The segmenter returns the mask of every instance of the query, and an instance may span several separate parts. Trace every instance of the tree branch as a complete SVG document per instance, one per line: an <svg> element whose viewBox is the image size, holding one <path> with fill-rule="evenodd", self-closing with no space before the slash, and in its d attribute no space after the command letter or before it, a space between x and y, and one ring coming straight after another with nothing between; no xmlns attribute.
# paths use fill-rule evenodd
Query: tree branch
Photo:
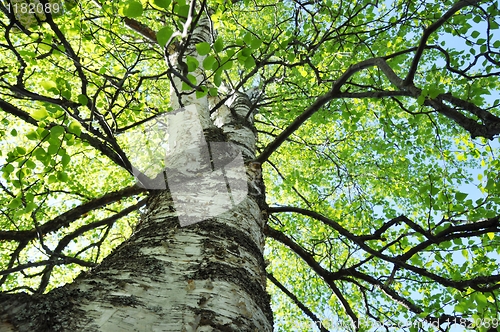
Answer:
<svg viewBox="0 0 500 332"><path fill-rule="evenodd" d="M109 193L74 208L64 213L42 225L40 225L37 229L17 231L0 231L0 240L15 241L22 241L35 239L40 233L43 235L57 230L62 227L68 226L73 221L77 219L86 213L118 201L124 198L133 196L145 192L145 189L137 185L133 185L114 192Z"/></svg>
<svg viewBox="0 0 500 332"><path fill-rule="evenodd" d="M281 283L269 272L266 277L277 287L293 301L312 321L317 327L321 332L330 332L322 324L320 319L291 292Z"/></svg>
<svg viewBox="0 0 500 332"><path fill-rule="evenodd" d="M290 136L308 119L317 111L328 102L334 98L337 93L332 89L327 93L317 98L315 102L295 119L287 128L280 133L276 139L266 146L262 153L254 160L263 164L269 157L273 153L284 143L286 139Z"/></svg>
<svg viewBox="0 0 500 332"><path fill-rule="evenodd" d="M289 247L291 249L309 265L326 283L329 287L336 295L346 311L347 315L350 317L351 321L357 330L359 326L359 320L348 302L344 297L336 285L333 279L329 277L330 272L325 269L315 260L313 256L308 253L299 245L291 239L281 232L270 227L266 226L265 230L265 234Z"/></svg>
<svg viewBox="0 0 500 332"><path fill-rule="evenodd" d="M91 267L95 265L95 264L81 260L75 257L70 257L62 254L62 252L71 241L84 233L102 226L111 225L120 219L141 207L145 205L147 199L142 199L137 203L127 207L115 214L99 221L84 225L80 227L71 233L63 237L58 243L55 249L51 252L51 256L49 261L61 259L66 262L62 264L71 263L75 263L84 266ZM55 264L48 263L43 272L40 284L36 292L40 294L44 293L48 285Z"/></svg>
<svg viewBox="0 0 500 332"><path fill-rule="evenodd" d="M412 84L421 58L424 50L426 46L427 41L431 34L435 32L438 29L449 19L457 12L464 7L476 5L485 0L460 0L454 5L442 16L435 22L425 29L407 75L403 82L403 86L408 86Z"/></svg>

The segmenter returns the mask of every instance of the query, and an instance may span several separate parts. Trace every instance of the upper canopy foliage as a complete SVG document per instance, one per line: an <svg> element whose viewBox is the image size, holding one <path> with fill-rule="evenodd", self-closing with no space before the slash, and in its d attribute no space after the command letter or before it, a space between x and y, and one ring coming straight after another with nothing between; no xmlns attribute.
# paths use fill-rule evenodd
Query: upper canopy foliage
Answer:
<svg viewBox="0 0 500 332"><path fill-rule="evenodd" d="M277 329L287 331L309 331L311 319L320 331L349 330L352 323L362 331L379 325L417 332L416 321L428 321L444 332L452 319L463 325L483 323L477 330L486 332L499 311L500 172L498 135L500 131L499 90L500 54L498 1L401 1L205 1L194 6L188 1L152 0L60 2L39 0L49 10L36 14L21 12L20 1L2 1L0 49L1 168L0 193L0 284L3 291L43 292L71 280L83 268L93 266L131 233L144 200L143 190L133 186L133 131L146 129L149 120L171 110L170 79L183 79L185 91L174 91L177 96L188 93L217 98L212 111L236 91L248 91L257 109L259 161L263 163L270 215L267 252ZM183 57L179 71L169 64L169 53L182 53L193 44L190 34L203 14L209 14L214 27L212 43L196 43L197 53L207 56L201 64L192 56ZM198 82L191 73L200 65L205 69L206 79ZM62 12L50 13L57 3Z"/></svg>

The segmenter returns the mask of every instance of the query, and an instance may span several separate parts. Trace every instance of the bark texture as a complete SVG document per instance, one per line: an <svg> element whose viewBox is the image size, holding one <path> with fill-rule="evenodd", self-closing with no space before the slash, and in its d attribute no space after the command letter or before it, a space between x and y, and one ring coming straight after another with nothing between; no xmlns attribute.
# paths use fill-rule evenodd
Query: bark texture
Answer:
<svg viewBox="0 0 500 332"><path fill-rule="evenodd" d="M148 212L139 230L96 268L76 280L73 284L55 290L48 294L30 297L24 294L13 294L0 297L2 331L203 331L272 331L272 318L268 295L265 289L266 274L262 256L263 238L261 229L264 222L259 205L253 198L248 198L234 209L215 218L185 227L180 227L169 192L162 192L151 196Z"/></svg>

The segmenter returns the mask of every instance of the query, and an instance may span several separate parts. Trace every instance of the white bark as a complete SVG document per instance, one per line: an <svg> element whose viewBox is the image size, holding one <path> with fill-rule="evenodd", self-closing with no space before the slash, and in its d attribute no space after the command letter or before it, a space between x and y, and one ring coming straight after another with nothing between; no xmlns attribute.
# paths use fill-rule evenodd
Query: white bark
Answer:
<svg viewBox="0 0 500 332"><path fill-rule="evenodd" d="M241 153L236 146L226 142L206 142L196 107L190 105L168 116L168 149L165 160L165 179L174 201L176 210L181 226L186 226L218 215L233 208L247 196L247 187L246 174Z"/></svg>
<svg viewBox="0 0 500 332"><path fill-rule="evenodd" d="M84 294L92 294L93 301L83 301L79 307L89 321L79 327L81 331L222 331L272 331L265 285L266 279L262 254L263 236L260 230L263 224L259 206L251 199L247 199L236 208L217 217L189 227L180 227L173 212L169 208L172 202L168 194L164 193L151 198L151 211L141 228L113 257L95 270L92 276L70 287Z"/></svg>
<svg viewBox="0 0 500 332"><path fill-rule="evenodd" d="M191 105L196 107L199 113L199 120L203 129L208 129L213 125L210 119L208 103L208 97L197 98L194 90L190 92L182 90L182 81L178 76L173 76L170 93L170 103L173 110L177 110L183 107ZM211 42L212 37L210 33L211 29L211 23L208 17L204 15L199 20L197 28L194 30L190 45L188 45L184 56L189 55L195 57L200 65L195 71L188 73L195 77L197 84L199 84L204 81L205 77L204 71L201 65L206 56L200 56L197 52L195 46L196 43L205 42ZM185 59L178 59L179 53L168 54L167 59L168 66L176 68L177 72L182 73L183 68L180 68L180 63L185 63Z"/></svg>

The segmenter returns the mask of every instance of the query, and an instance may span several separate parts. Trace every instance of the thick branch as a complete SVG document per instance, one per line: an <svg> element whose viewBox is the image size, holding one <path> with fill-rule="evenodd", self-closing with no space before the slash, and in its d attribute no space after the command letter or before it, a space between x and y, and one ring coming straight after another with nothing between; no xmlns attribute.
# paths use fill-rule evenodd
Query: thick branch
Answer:
<svg viewBox="0 0 500 332"><path fill-rule="evenodd" d="M154 31L144 24L136 20L130 18L124 17L126 18L123 18L125 23L128 27L141 35L145 37L149 40L155 43L157 43L156 32Z"/></svg>
<svg viewBox="0 0 500 332"><path fill-rule="evenodd" d="M0 108L4 111L26 122L35 126L38 126L38 122L33 118L26 112L22 110L2 99L0 99Z"/></svg>
<svg viewBox="0 0 500 332"><path fill-rule="evenodd" d="M131 164L125 157L123 152L121 156L119 152L115 151L106 143L86 133L82 132L79 137L88 143L106 156L117 165L125 169L131 174L133 174ZM4 111L34 126L38 126L38 121L33 118L30 114L24 111L4 100L0 98L0 108ZM49 98L36 94L32 93L24 89L18 89L17 91L29 96L35 100L51 102L61 106L68 101L50 98L47 100L43 98ZM70 132L64 125L66 132ZM52 123L48 126L57 125Z"/></svg>
<svg viewBox="0 0 500 332"><path fill-rule="evenodd" d="M486 111L485 111L469 102L464 101L449 94L442 94L434 98L426 98L424 105L429 106L455 122L470 133L472 137L483 137L491 139L500 132L500 119ZM351 66L335 83L332 91L336 91L331 99L346 95L339 90L355 73L370 67L378 67L392 84L406 95L416 99L421 96L422 90L412 85L406 85L405 83L386 62L387 57L380 57L366 60ZM456 110L443 103L444 99L462 108L483 120L484 124L479 123ZM376 93L380 94L379 90L372 93Z"/></svg>
<svg viewBox="0 0 500 332"><path fill-rule="evenodd" d="M320 221L327 225L331 227L343 236L354 242L360 242L356 235L353 234L343 227L336 222L316 212L296 207L286 206L281 207L271 207L267 210L270 214L274 213L287 212L301 213L300 214L308 216Z"/></svg>
<svg viewBox="0 0 500 332"><path fill-rule="evenodd" d="M274 153L285 141L291 135L306 121L317 111L328 102L335 97L336 91L330 90L329 92L317 98L315 102L307 109L301 114L284 130L280 134L274 141L267 145L261 154L257 157L255 161L262 163L266 161L272 153Z"/></svg>
<svg viewBox="0 0 500 332"><path fill-rule="evenodd" d="M62 227L66 226L86 213L118 201L124 198L133 196L141 193L146 190L136 185L130 186L114 192L112 192L76 207L64 213L42 225L40 225L37 229L18 231L0 231L0 240L13 241L31 240L39 236L39 232L42 235L55 231Z"/></svg>
<svg viewBox="0 0 500 332"><path fill-rule="evenodd" d="M266 161L272 153L274 153L285 141L289 137L306 121L316 112L327 103L333 99L337 98L341 95L340 88L356 73L364 69L375 66L379 67L393 84L398 87L402 86L402 81L387 64L384 58L372 58L351 66L333 85L331 90L325 94L317 98L315 102L294 120L274 141L270 143L256 159L258 162L262 163Z"/></svg>

